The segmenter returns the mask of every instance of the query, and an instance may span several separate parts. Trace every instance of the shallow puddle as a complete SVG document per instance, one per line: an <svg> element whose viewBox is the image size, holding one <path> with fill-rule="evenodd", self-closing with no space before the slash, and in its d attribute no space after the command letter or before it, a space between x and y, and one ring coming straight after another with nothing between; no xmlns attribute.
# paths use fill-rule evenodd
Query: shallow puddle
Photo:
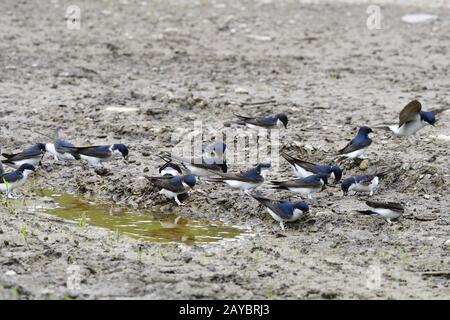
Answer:
<svg viewBox="0 0 450 320"><path fill-rule="evenodd" d="M39 190L35 192L41 196L49 197L52 201L54 205L37 208L39 212L44 212L64 219L77 222L81 226L90 225L109 229L119 234L123 234L135 238L153 242L174 242L190 244L200 243L209 243L234 240L249 234L247 230L233 226L229 226L219 223L188 219L171 214L157 213L144 210L133 210L116 207L103 203L93 202L83 197L72 194L60 194L56 193L51 190Z"/></svg>

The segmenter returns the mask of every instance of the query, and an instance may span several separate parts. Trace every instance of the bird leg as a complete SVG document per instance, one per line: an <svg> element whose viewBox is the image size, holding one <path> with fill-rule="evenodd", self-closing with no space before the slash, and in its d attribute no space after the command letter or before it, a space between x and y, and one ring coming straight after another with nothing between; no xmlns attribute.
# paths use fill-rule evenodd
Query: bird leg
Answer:
<svg viewBox="0 0 450 320"><path fill-rule="evenodd" d="M178 196L175 196L174 198L176 202L178 205L178 206L182 206L183 205L178 198Z"/></svg>
<svg viewBox="0 0 450 320"><path fill-rule="evenodd" d="M285 231L284 223L281 221L279 223L282 231Z"/></svg>

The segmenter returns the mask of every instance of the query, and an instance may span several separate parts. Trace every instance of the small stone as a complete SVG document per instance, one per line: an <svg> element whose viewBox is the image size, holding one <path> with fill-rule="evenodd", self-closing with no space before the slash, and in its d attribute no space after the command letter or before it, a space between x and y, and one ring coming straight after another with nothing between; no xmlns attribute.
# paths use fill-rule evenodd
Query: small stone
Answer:
<svg viewBox="0 0 450 320"><path fill-rule="evenodd" d="M365 159L359 164L359 168L362 170L367 170L369 166L369 161L366 159Z"/></svg>
<svg viewBox="0 0 450 320"><path fill-rule="evenodd" d="M430 200L430 195L426 194L423 196L423 197L428 200L429 198Z"/></svg>
<svg viewBox="0 0 450 320"><path fill-rule="evenodd" d="M238 94L248 94L249 92L248 90L242 87L239 87L235 89L235 93Z"/></svg>
<svg viewBox="0 0 450 320"><path fill-rule="evenodd" d="M9 270L5 272L5 275L8 276L15 276L16 274L16 272L12 270Z"/></svg>
<svg viewBox="0 0 450 320"><path fill-rule="evenodd" d="M248 35L248 38L259 41L270 41L273 39L269 36L255 35Z"/></svg>

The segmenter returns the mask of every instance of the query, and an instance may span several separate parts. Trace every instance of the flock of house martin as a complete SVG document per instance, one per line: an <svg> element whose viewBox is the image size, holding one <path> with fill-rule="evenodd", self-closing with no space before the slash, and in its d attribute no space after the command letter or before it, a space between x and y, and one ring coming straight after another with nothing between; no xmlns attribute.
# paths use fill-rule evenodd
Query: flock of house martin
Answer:
<svg viewBox="0 0 450 320"><path fill-rule="evenodd" d="M202 151L202 155L197 158L186 159L164 152L158 155L164 162L159 169L159 176L146 177L150 183L160 190L160 194L175 201L178 205L182 205L189 192L199 181L224 184L250 196L267 209L272 218L279 222L283 231L285 222L292 222L297 220L309 211L309 204L304 201L290 201L269 199L254 191L265 182L265 172L271 168L271 163L261 163L241 173L229 173L226 163L226 145L219 140L205 146ZM284 181L271 181L267 183L268 187L275 190L286 190L312 200L314 194L320 192L330 183L340 183L344 196L352 191L372 196L386 172L379 172L357 176L343 177L343 170L336 164L346 159L364 159L372 141L368 135L374 131L368 126L361 126L354 138L345 147L338 151L332 164L319 164L296 158L282 149L280 153L291 167L295 178ZM10 198L16 197L14 191L25 183L29 174L36 170L46 152L52 154L55 161L64 161L83 160L94 166L100 166L103 162L112 160L116 154L128 159L129 148L123 144L102 145L79 147L60 137L58 128L52 142L35 144L15 154L1 153L4 158L0 164L0 190ZM414 100L405 106L399 115L399 122L395 125L373 127L377 129L386 130L397 136L411 137L427 124L435 126L437 114L448 109L423 112L420 101ZM237 115L236 124L245 126L254 130L277 130L288 127L288 118L286 114L280 113L272 117L252 117ZM405 211L401 203L366 201L367 210L358 210L360 214L381 216L388 222L398 219ZM14 167L15 171L5 172L3 166Z"/></svg>

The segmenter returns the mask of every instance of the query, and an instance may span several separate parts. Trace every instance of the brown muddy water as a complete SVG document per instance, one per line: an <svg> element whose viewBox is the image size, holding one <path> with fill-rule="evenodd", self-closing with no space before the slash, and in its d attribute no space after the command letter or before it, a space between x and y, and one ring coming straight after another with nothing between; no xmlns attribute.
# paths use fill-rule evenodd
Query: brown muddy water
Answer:
<svg viewBox="0 0 450 320"><path fill-rule="evenodd" d="M220 222L210 222L202 220L187 219L173 214L161 213L142 210L127 209L96 201L92 201L84 197L69 193L57 193L49 189L41 189L34 192L39 195L51 199L50 206L48 204L36 207L37 212L41 212L59 217L69 221L73 221L82 226L89 225L111 230L118 234L123 234L133 238L151 242L167 242L191 244L198 244L215 243L223 241L232 241L250 235L249 231L241 227L226 225Z"/></svg>

